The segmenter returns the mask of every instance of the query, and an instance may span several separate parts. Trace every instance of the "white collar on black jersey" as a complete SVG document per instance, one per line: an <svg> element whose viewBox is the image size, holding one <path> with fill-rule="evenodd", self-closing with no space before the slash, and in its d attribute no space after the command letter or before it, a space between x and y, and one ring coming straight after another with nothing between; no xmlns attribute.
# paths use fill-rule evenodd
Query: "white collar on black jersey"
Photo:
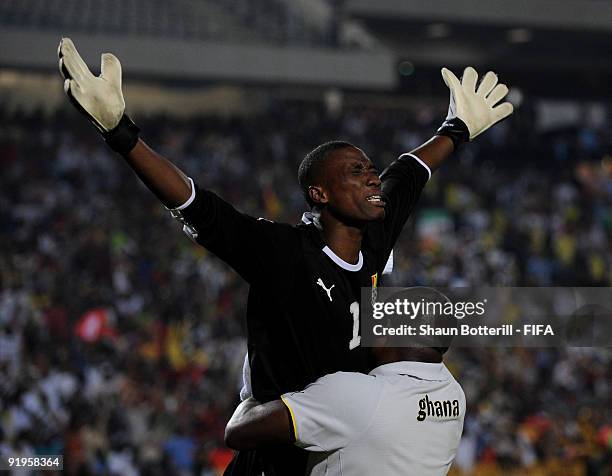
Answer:
<svg viewBox="0 0 612 476"><path fill-rule="evenodd" d="M325 254L329 257L339 266L344 269L348 271L353 271L353 272L361 270L363 263L363 256L361 250L359 252L358 262L356 264L352 264L345 261L337 255L326 245L322 250Z"/></svg>
<svg viewBox="0 0 612 476"><path fill-rule="evenodd" d="M363 262L363 257L361 251L359 251L358 264L351 264L343 260L339 257L327 246L325 246L322 251L328 255L334 262L344 269L351 271L358 271L362 268ZM317 215L309 211L303 213L301 221L306 224L314 224L317 219ZM391 250L387 263L386 263L382 274L390 274L393 270L393 250Z"/></svg>
<svg viewBox="0 0 612 476"><path fill-rule="evenodd" d="M339 266L344 269L348 271L360 271L363 265L363 256L361 250L359 252L358 262L356 264L352 264L345 261L337 255L336 255L327 245L323 247L322 251L329 257ZM317 219L317 215L311 212L304 212L302 218L302 222L306 224L316 224Z"/></svg>

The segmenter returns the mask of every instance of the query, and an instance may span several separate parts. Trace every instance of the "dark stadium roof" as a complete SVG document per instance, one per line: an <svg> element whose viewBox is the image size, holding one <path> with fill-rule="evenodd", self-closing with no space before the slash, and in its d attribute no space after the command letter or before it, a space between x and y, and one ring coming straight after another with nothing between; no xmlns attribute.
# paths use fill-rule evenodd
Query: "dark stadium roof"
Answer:
<svg viewBox="0 0 612 476"><path fill-rule="evenodd" d="M410 61L421 75L428 72L437 76L440 65L460 67L471 65L495 69L511 81L522 84L531 91L551 96L611 96L612 63L609 59L609 51L612 44L612 4L596 0L582 0L513 2L494 0L485 2L474 0L455 2L444 0L433 2L400 2L393 0L368 1L351 0L346 3L346 15L362 22L373 35L398 55L399 61Z"/></svg>

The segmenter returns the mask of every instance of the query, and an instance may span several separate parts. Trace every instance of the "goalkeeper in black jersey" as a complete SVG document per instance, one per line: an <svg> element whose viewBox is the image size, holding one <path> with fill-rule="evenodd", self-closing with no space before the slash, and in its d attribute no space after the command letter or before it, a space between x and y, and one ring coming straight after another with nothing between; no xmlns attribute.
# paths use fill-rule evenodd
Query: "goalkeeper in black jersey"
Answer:
<svg viewBox="0 0 612 476"><path fill-rule="evenodd" d="M65 79L64 89L73 104L93 122L111 148L120 153L144 183L184 225L184 230L195 240L234 268L250 285L247 310L249 384L253 397L262 403L276 399L284 393L301 389L325 374L340 371L369 372L372 367L367 354L360 346L359 305L361 287L376 286L396 240L431 174L461 143L468 141L511 113L513 108L508 102L495 106L509 91L492 72L487 73L476 89L477 75L473 68L466 68L461 83L451 71L443 69L442 74L451 92L451 105L446 120L432 139L410 153L402 155L380 174L362 150L348 143L337 141L321 145L307 155L299 167L299 182L312 212L297 226L275 223L243 214L212 192L200 187L170 162L153 151L139 137L139 128L124 114L125 104L121 90L121 67L117 58L107 53L102 55L101 76L93 76L69 39L65 38L59 45L60 69ZM306 454L291 445L238 454L225 474L280 476L304 474Z"/></svg>

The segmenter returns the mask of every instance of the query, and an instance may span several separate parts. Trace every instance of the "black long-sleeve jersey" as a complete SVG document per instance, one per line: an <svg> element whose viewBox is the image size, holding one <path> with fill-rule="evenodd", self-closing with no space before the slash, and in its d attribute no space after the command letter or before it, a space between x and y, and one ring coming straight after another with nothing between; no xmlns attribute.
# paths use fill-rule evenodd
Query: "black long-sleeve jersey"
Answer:
<svg viewBox="0 0 612 476"><path fill-rule="evenodd" d="M313 223L293 226L255 218L239 212L212 192L197 188L194 201L179 213L186 230L202 245L236 270L250 285L246 314L252 393L257 400L264 402L279 398L282 393L299 390L323 375L339 371L368 372L371 368L367 352L359 344L359 316L360 288L373 286L381 275L396 240L430 176L429 168L415 156L404 153L381 174L382 188L386 201L386 214L384 220L369 223L366 228L357 264L350 264L340 258L325 244L317 227ZM261 450L240 453L225 474L254 476L263 473L267 476L299 475L305 472L306 452L288 445Z"/></svg>

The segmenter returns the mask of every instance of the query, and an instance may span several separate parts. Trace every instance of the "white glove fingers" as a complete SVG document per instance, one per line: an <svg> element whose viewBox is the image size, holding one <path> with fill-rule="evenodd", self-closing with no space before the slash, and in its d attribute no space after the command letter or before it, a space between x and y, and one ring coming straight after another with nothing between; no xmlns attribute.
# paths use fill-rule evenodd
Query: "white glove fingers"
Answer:
<svg viewBox="0 0 612 476"><path fill-rule="evenodd" d="M70 77L79 80L84 79L92 75L87 66L76 49L72 41L68 38L63 38L59 47L59 55L63 62L64 67L67 71Z"/></svg>
<svg viewBox="0 0 612 476"><path fill-rule="evenodd" d="M64 40L64 38L63 37L58 46L57 52L58 56L58 61L59 69L61 74L64 79L69 79L70 75L68 71L64 65L63 55L62 48ZM65 92L66 90L66 82L64 82Z"/></svg>
<svg viewBox="0 0 612 476"><path fill-rule="evenodd" d="M64 90L71 102L77 109L88 117L101 132L107 132L117 126L125 110L125 103L121 91L121 67L119 61L113 55L107 54L102 55L102 72L107 77L98 77L93 75L77 51L72 41L68 38L63 38L58 48L59 66L61 72L65 79L64 84Z"/></svg>
<svg viewBox="0 0 612 476"><path fill-rule="evenodd" d="M476 94L484 98L489 94L498 83L498 77L494 72L490 71L486 73L486 74L481 81L478 87Z"/></svg>
<svg viewBox="0 0 612 476"><path fill-rule="evenodd" d="M65 94L69 95L70 98L71 79L65 79L63 86L63 87Z"/></svg>
<svg viewBox="0 0 612 476"><path fill-rule="evenodd" d="M66 80L64 84L64 89L69 99L78 111L85 115L96 128L102 133L107 132L107 129L99 122L97 118L85 109L82 105L86 102L86 98L79 86L74 80Z"/></svg>
<svg viewBox="0 0 612 476"><path fill-rule="evenodd" d="M473 67L467 67L464 71L462 78L462 85L464 89L472 93L476 92L476 84L478 79L478 75L476 71Z"/></svg>
<svg viewBox="0 0 612 476"><path fill-rule="evenodd" d="M446 68L442 68L441 73L444 81L448 88L452 91L461 87L461 84L459 80L453 72Z"/></svg>
<svg viewBox="0 0 612 476"><path fill-rule="evenodd" d="M80 103L79 99L80 93L80 89L74 79L66 79L64 82L64 91L67 96L71 102L79 111L84 112L84 110ZM87 113L85 114L89 117Z"/></svg>
<svg viewBox="0 0 612 476"><path fill-rule="evenodd" d="M83 112L83 108L80 103L80 99L81 91L76 81L72 79L66 79L64 82L64 91L65 93L73 104L79 111Z"/></svg>
<svg viewBox="0 0 612 476"><path fill-rule="evenodd" d="M64 65L64 62L62 57L60 57L58 61L59 65L59 69L62 76L65 80L66 80L70 79L70 75L68 71Z"/></svg>
<svg viewBox="0 0 612 476"><path fill-rule="evenodd" d="M461 100L460 99L461 84L459 80L454 73L446 68L442 68L441 73L444 81L450 91L449 106L448 114L446 118L447 120L451 118L456 116L457 109L457 105L456 103L457 99ZM459 98L456 97L459 93Z"/></svg>
<svg viewBox="0 0 612 476"><path fill-rule="evenodd" d="M86 74L80 66L74 59L71 55L64 55L61 59L63 68L65 71L65 77L72 78L78 81L81 81L86 78Z"/></svg>
<svg viewBox="0 0 612 476"><path fill-rule="evenodd" d="M494 113L494 118L495 122L493 123L500 121L513 113L513 105L509 102L505 102L492 109L493 115Z"/></svg>
<svg viewBox="0 0 612 476"><path fill-rule="evenodd" d="M450 91L452 96L454 96L454 92L461 89L461 83L455 74L450 70L442 67L442 78L444 82Z"/></svg>
<svg viewBox="0 0 612 476"><path fill-rule="evenodd" d="M487 104L492 107L505 97L509 91L507 86L504 84L498 84L486 99Z"/></svg>
<svg viewBox="0 0 612 476"><path fill-rule="evenodd" d="M121 79L122 73L121 66L120 62L117 57L110 53L105 53L101 55L101 77L107 80L111 84L117 88L121 90Z"/></svg>

